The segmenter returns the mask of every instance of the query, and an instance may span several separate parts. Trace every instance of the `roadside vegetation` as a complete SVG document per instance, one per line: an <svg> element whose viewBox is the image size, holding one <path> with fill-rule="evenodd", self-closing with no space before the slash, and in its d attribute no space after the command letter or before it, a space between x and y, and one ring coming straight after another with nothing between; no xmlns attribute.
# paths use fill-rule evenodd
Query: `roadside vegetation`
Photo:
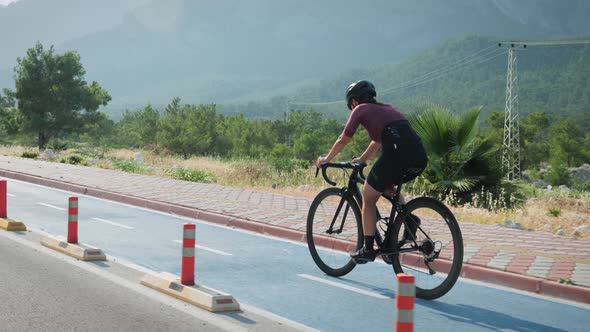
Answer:
<svg viewBox="0 0 590 332"><path fill-rule="evenodd" d="M96 109L110 101L110 95L95 82L88 84L84 81L84 70L76 53L70 52L60 55L37 44L15 67L16 91L4 90L0 97L0 154L151 175L169 177L181 180L267 190L312 198L325 185L320 178L315 178L314 160L321 154L326 153L343 128L343 122L312 109L294 109L284 113L281 119L250 119L243 115L221 115L214 104L186 104L176 97L161 111L148 104L141 109L126 111L120 121L115 122ZM406 187L413 196L423 195L436 196L454 208L460 220L542 231L574 237L590 237L590 128L590 112L556 116L542 112L533 112L522 116L520 123L523 182L507 182L501 166L501 149L503 137L503 112L496 111L483 118L480 107L464 110L447 109L442 106L425 103L414 106L415 112L407 115L425 144L429 157L429 165L424 174ZM340 155L345 160L361 154L370 141L364 130L359 130L352 141ZM60 93L40 94L36 92L50 87Z"/></svg>

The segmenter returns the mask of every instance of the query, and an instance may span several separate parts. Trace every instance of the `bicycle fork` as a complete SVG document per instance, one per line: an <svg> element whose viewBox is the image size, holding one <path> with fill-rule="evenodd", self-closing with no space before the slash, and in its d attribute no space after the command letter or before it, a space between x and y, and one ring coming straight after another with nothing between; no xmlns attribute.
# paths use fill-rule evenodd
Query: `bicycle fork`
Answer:
<svg viewBox="0 0 590 332"><path fill-rule="evenodd" d="M342 197L332 220L330 226L326 231L327 234L332 234L334 233L339 234L341 233L344 226L344 223L346 220L350 206L349 204L346 204L340 227L336 230L333 229L334 225L340 214L340 212L344 203L347 199L348 192L345 188L342 193Z"/></svg>

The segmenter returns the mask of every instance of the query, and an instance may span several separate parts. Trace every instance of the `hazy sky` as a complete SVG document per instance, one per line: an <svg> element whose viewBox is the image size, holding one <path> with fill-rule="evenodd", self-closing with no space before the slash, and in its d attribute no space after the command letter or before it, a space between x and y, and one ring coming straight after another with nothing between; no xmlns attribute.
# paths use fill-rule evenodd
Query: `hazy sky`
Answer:
<svg viewBox="0 0 590 332"><path fill-rule="evenodd" d="M0 0L0 5L6 5L12 2L15 2L19 0Z"/></svg>

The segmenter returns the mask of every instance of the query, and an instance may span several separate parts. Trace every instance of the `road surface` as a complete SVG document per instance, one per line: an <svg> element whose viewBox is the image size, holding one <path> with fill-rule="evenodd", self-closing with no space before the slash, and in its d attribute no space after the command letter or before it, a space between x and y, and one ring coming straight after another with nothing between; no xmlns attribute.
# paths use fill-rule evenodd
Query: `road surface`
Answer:
<svg viewBox="0 0 590 332"><path fill-rule="evenodd" d="M396 283L391 266L375 263L359 266L343 278L332 278L325 275L315 266L305 245L199 221L189 220L197 224L196 282L214 288L231 293L240 303L267 311L311 328L328 331L365 331L369 320L372 331L392 331ZM415 311L415 330L422 331L431 328L441 331L585 331L590 324L590 306L554 300L467 281L460 279L451 292L436 301L417 300ZM188 219L85 196L79 196L79 241L103 249L108 255L132 262L147 269L180 275L180 263L182 226ZM28 227L56 235L65 235L67 216L67 197L72 195L62 191L11 180L8 187L9 216L24 221Z"/></svg>

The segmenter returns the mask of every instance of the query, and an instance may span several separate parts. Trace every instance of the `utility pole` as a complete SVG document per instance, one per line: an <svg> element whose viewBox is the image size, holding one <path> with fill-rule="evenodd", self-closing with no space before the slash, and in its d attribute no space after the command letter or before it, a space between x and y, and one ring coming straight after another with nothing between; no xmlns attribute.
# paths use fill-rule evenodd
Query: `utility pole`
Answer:
<svg viewBox="0 0 590 332"><path fill-rule="evenodd" d="M505 113L502 164L507 173L507 180L520 180L521 176L520 157L519 117L518 108L517 69L517 49L525 49L529 46L552 46L563 45L590 44L590 40L550 40L548 41L510 42L502 42L497 45L500 47L504 47L508 49L508 61L506 90Z"/></svg>
<svg viewBox="0 0 590 332"><path fill-rule="evenodd" d="M498 47L508 47L508 59L505 108L503 147L502 165L507 174L507 180L520 180L521 176L520 159L519 116L518 109L517 66L517 54L515 50L518 48L526 48L526 44L517 44L513 43L507 44L499 43Z"/></svg>

